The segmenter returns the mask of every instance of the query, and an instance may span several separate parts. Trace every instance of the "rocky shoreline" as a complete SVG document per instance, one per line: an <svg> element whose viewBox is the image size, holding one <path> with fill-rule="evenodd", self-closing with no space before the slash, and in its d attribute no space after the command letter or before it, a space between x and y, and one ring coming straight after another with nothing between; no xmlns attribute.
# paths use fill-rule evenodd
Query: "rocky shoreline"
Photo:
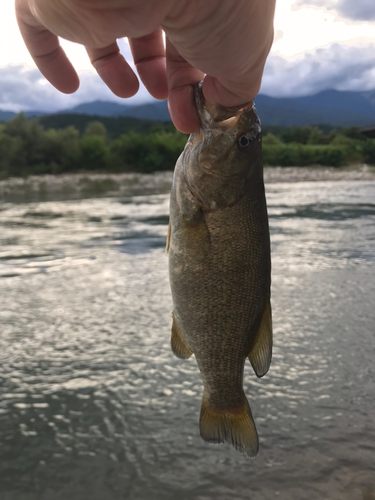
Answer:
<svg viewBox="0 0 375 500"><path fill-rule="evenodd" d="M63 175L52 175L30 176L26 178L11 178L0 181L0 201L7 202L22 202L60 200L78 199L82 198L120 196L130 196L148 194L166 193L170 190L173 173L168 171L151 174L124 173L118 174L96 174L86 173ZM345 168L309 167L264 167L264 173L265 183L305 182L318 181L375 181L375 168L367 165L359 165Z"/></svg>
<svg viewBox="0 0 375 500"><path fill-rule="evenodd" d="M349 167L337 168L316 166L306 167L264 167L264 175L265 183L294 182L325 181L375 181L375 167L364 164Z"/></svg>

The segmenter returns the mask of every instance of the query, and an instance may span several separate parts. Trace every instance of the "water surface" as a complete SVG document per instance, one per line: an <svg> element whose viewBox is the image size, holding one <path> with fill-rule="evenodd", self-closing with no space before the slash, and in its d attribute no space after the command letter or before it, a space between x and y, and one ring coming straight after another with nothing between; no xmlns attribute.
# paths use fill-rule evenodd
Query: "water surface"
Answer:
<svg viewBox="0 0 375 500"><path fill-rule="evenodd" d="M324 182L320 183L272 184L267 186L273 261L272 292L275 344L273 361L269 374L259 381L248 363L245 369L245 387L260 434L260 453L254 461L239 454L228 445L210 446L200 440L198 424L202 387L194 357L187 361L176 360L169 347L171 301L164 248L168 219L168 195L158 195L36 203L0 204L0 500L110 500L270 499L346 500L375 498L375 182Z"/></svg>

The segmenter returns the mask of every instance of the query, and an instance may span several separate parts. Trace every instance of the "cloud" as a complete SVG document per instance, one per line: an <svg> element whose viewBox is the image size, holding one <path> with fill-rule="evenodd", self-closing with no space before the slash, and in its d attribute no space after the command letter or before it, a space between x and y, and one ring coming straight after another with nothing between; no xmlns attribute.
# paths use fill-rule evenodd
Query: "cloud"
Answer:
<svg viewBox="0 0 375 500"><path fill-rule="evenodd" d="M296 7L300 7L308 5L311 5L319 7L323 7L328 10L335 10L340 15L346 18L357 21L375 21L375 13L374 0L297 0L294 5Z"/></svg>
<svg viewBox="0 0 375 500"><path fill-rule="evenodd" d="M336 43L324 48L320 48L289 59L276 54L271 54L269 58L265 69L261 93L276 97L289 97L313 94L326 89L366 91L375 89L375 44L368 41L362 41L362 45L346 45ZM28 110L38 110L50 112L73 107L79 104L96 100L114 101L123 104L138 104L152 99L143 86L135 97L128 100L116 98L108 89L95 73L86 71L80 74L81 82L81 87L75 94L69 95L62 94L55 89L45 80L37 69L17 65L0 68L0 109L13 111Z"/></svg>
<svg viewBox="0 0 375 500"><path fill-rule="evenodd" d="M320 48L297 57L289 59L274 54L270 55L265 69L262 86L261 93L277 97L287 97L313 94L326 89L361 91L375 90L375 44L369 44L360 46L346 45L336 43L324 48Z"/></svg>
<svg viewBox="0 0 375 500"><path fill-rule="evenodd" d="M12 111L23 111L37 110L50 112L72 107L84 102L88 102L96 100L114 101L123 104L136 104L152 99L142 84L139 91L133 98L125 100L116 97L112 93L95 73L90 71L86 71L79 74L81 83L79 90L75 93L70 95L62 94L46 81L37 68L30 68L23 65L9 65L4 67L0 67L0 109Z"/></svg>

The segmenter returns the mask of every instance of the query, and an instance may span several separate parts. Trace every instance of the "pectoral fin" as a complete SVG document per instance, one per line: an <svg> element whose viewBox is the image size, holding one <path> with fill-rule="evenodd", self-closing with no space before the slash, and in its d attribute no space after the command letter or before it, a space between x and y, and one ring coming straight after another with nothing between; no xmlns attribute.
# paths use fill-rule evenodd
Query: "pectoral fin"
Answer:
<svg viewBox="0 0 375 500"><path fill-rule="evenodd" d="M182 154L177 162L175 170L175 181L174 179L176 201L180 211L184 220L193 224L199 223L202 218L202 212L201 205L192 190L187 180L183 163L184 154Z"/></svg>
<svg viewBox="0 0 375 500"><path fill-rule="evenodd" d="M270 301L268 300L264 309L260 325L252 348L248 357L255 372L258 377L264 376L267 372L271 363L272 353L272 314Z"/></svg>
<svg viewBox="0 0 375 500"><path fill-rule="evenodd" d="M172 350L176 357L182 359L186 359L190 358L193 353L186 342L184 338L175 316L172 311L173 324L172 322L171 341L171 346Z"/></svg>
<svg viewBox="0 0 375 500"><path fill-rule="evenodd" d="M169 220L167 235L165 251L165 254L168 254L170 245L171 231L171 221Z"/></svg>

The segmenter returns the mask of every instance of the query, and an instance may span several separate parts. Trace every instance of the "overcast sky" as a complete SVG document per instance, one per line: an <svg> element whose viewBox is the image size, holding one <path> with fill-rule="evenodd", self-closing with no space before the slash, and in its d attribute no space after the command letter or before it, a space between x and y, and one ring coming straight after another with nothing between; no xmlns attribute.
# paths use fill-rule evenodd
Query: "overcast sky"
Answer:
<svg viewBox="0 0 375 500"><path fill-rule="evenodd" d="M266 67L261 92L273 96L293 96L310 94L327 89L366 91L375 89L375 0L278 0L275 23L275 42ZM136 104L151 98L143 87L134 98L124 101L114 97L93 71L85 51L82 47L65 41L62 44L80 75L81 83L79 91L72 95L61 94L45 81L38 71L23 44L14 17L14 0L0 0L0 108L14 111L36 109L50 111L74 106L80 103L100 99ZM121 41L121 49L127 60L131 61L130 51L126 41Z"/></svg>

